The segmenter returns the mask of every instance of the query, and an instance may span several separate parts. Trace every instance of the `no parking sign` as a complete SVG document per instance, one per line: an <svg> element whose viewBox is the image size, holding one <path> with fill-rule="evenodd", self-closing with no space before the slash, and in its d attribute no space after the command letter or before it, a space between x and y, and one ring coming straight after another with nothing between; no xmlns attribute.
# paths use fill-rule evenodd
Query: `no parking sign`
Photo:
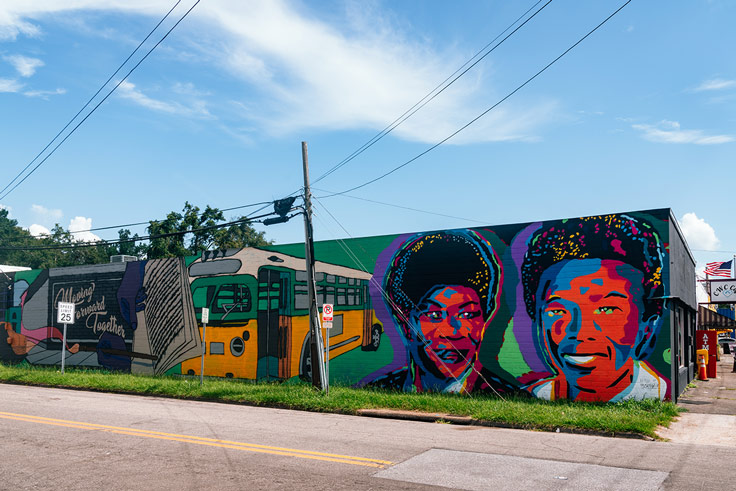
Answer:
<svg viewBox="0 0 736 491"><path fill-rule="evenodd" d="M323 327L330 328L333 320L333 304L323 304L322 315Z"/></svg>

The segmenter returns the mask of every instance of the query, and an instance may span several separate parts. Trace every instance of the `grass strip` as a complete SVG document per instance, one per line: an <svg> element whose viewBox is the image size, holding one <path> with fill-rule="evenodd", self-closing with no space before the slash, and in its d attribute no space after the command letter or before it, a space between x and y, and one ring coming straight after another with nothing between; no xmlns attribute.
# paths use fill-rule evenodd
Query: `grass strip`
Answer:
<svg viewBox="0 0 736 491"><path fill-rule="evenodd" d="M204 385L200 387L198 378L178 376L145 376L89 369L69 368L62 375L57 367L32 366L27 364L9 365L0 363L0 382L163 396L186 399L197 399L322 412L355 414L362 409L383 409L445 414L472 418L481 423L492 424L539 430L584 431L615 435L620 434L637 434L656 438L655 431L658 426L667 426L680 413L676 404L651 400L614 403L587 403L563 401L545 401L536 399L515 397L469 396L450 394L424 393L420 394L391 391L357 389L339 385L331 386L328 397L305 383L268 383L221 379L206 379Z"/></svg>

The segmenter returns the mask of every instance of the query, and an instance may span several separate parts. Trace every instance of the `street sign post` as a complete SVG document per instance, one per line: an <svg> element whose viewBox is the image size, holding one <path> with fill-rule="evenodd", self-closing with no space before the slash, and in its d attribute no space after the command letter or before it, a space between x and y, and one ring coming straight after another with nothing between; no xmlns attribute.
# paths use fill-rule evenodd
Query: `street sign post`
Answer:
<svg viewBox="0 0 736 491"><path fill-rule="evenodd" d="M322 325L326 330L325 342L326 352L325 362L326 394L329 394L329 360L330 348L329 341L330 335L328 330L332 328L333 318L333 304L323 304L322 311Z"/></svg>
<svg viewBox="0 0 736 491"><path fill-rule="evenodd" d="M206 326L208 322L209 316L209 309L203 306L201 313L201 320L203 325L202 338L202 354L201 359L200 382L200 386L204 385L203 384L204 368L204 362L206 350Z"/></svg>
<svg viewBox="0 0 736 491"><path fill-rule="evenodd" d="M57 323L63 323L63 334L61 350L61 373L64 374L65 366L66 341L67 335L67 324L74 324L75 308L75 304L67 302L57 302Z"/></svg>

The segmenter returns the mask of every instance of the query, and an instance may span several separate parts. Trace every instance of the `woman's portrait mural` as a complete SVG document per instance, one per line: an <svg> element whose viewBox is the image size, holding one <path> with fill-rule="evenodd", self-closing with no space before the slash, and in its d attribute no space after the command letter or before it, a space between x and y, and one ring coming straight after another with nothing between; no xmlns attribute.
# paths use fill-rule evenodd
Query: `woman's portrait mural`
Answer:
<svg viewBox="0 0 736 491"><path fill-rule="evenodd" d="M393 256L382 281L382 296L394 324L398 326L407 355L407 365L380 377L368 385L380 387L397 388L408 391L476 392L482 390L507 392L510 388L484 368L479 358L479 350L483 337L497 310L497 298L502 280L501 266L489 242L472 230L457 230L412 236L403 243Z"/></svg>

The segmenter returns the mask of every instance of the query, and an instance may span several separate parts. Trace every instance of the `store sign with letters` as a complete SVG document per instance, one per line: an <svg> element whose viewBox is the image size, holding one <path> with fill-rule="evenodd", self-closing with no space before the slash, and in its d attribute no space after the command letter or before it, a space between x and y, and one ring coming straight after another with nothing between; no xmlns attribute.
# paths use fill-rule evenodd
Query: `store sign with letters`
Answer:
<svg viewBox="0 0 736 491"><path fill-rule="evenodd" d="M736 303L736 279L726 279L722 280L710 280L710 294L712 303Z"/></svg>

